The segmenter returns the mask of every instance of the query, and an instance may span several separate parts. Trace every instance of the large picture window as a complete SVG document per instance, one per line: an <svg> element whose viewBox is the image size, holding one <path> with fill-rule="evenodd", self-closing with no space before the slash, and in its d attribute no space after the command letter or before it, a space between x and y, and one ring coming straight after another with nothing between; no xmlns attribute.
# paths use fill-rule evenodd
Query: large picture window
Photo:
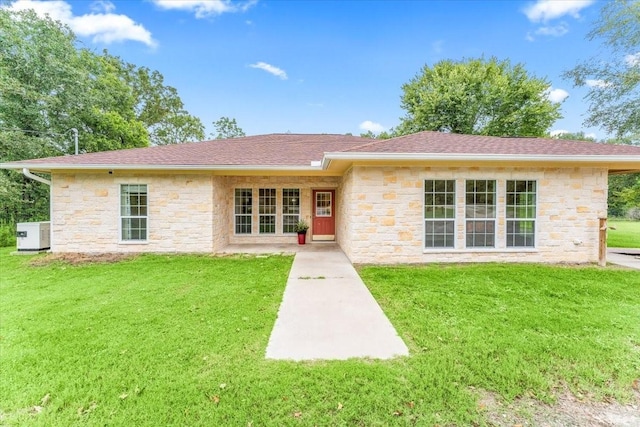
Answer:
<svg viewBox="0 0 640 427"><path fill-rule="evenodd" d="M259 189L259 232L262 234L274 234L276 231L276 205L277 201L276 196L276 189Z"/></svg>
<svg viewBox="0 0 640 427"><path fill-rule="evenodd" d="M241 188L239 189L235 189L235 231L236 234L251 234L252 230L252 189Z"/></svg>
<svg viewBox="0 0 640 427"><path fill-rule="evenodd" d="M143 241L147 240L148 229L147 224L148 217L147 184L122 184L120 190L121 241Z"/></svg>
<svg viewBox="0 0 640 427"><path fill-rule="evenodd" d="M466 219L466 247L495 247L496 188L496 180L467 180L465 197L466 205L465 213Z"/></svg>
<svg viewBox="0 0 640 427"><path fill-rule="evenodd" d="M535 247L535 242L536 199L536 181L530 180L508 180L506 184L506 247Z"/></svg>
<svg viewBox="0 0 640 427"><path fill-rule="evenodd" d="M425 248L453 248L455 245L455 180L425 180L424 209L425 231Z"/></svg>
<svg viewBox="0 0 640 427"><path fill-rule="evenodd" d="M300 189L282 189L282 233L295 233L295 227L299 220L300 212Z"/></svg>

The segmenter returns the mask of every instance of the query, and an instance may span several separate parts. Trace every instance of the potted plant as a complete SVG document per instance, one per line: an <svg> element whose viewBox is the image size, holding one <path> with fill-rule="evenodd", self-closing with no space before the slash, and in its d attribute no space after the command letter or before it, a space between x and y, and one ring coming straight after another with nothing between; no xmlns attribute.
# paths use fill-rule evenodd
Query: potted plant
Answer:
<svg viewBox="0 0 640 427"><path fill-rule="evenodd" d="M305 244L306 240L306 235L308 228L309 230L309 225L303 220L299 220L296 225L295 228L296 233L297 231L298 237L298 244L302 245Z"/></svg>

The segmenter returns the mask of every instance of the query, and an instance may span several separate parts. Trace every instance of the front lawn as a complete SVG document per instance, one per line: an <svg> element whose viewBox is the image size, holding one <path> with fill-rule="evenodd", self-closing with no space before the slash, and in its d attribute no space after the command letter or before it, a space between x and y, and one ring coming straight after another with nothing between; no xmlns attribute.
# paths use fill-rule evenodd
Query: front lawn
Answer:
<svg viewBox="0 0 640 427"><path fill-rule="evenodd" d="M89 264L74 266L60 262L44 266L31 266L29 257L8 256L8 249L0 252L0 424L49 426L268 425L454 425L484 424L487 416L478 401L479 390L494 392L508 400L521 395L549 401L565 387L582 396L630 401L633 383L640 375L640 273L612 268L488 265L409 267L363 267L360 273L411 350L411 357L387 361L358 360L306 363L267 361L263 357L280 302L292 258L279 256L214 258L206 256L147 255L113 264Z"/></svg>
<svg viewBox="0 0 640 427"><path fill-rule="evenodd" d="M609 227L607 238L607 244L609 247L624 248L640 248L640 221L622 220L608 220L608 226L617 228L615 230L610 228Z"/></svg>

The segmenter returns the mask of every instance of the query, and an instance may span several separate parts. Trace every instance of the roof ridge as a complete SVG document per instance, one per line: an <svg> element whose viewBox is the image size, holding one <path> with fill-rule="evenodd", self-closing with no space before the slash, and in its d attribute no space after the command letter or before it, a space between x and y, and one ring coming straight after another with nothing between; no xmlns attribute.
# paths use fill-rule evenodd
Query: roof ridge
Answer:
<svg viewBox="0 0 640 427"><path fill-rule="evenodd" d="M387 143L390 141L396 141L403 138L420 134L424 134L437 133L434 131L423 131L413 134L409 134L397 136L391 138L383 139L374 139L370 142L354 147L349 148L340 152L348 152L354 150L358 150L362 148L379 144Z"/></svg>

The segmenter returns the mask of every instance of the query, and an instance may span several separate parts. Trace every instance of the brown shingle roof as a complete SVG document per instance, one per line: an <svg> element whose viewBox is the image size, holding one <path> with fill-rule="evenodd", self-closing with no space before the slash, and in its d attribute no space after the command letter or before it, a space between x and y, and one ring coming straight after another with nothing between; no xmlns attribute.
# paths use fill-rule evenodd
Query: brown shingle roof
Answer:
<svg viewBox="0 0 640 427"><path fill-rule="evenodd" d="M12 163L27 163L31 165L43 164L64 166L81 165L129 165L188 166L209 166L214 165L227 166L310 166L312 161L322 161L325 152L340 151L366 143L369 139L354 136L325 134L308 135L302 134L269 134L222 140L215 140L192 143L119 150L82 154L75 156L61 156Z"/></svg>
<svg viewBox="0 0 640 427"><path fill-rule="evenodd" d="M193 143L91 153L74 156L64 156L7 163L2 166L11 168L28 167L41 170L72 168L76 169L115 166L122 168L148 167L162 169L231 167L249 168L310 168L312 162L322 161L327 153L345 159L367 156L383 156L387 154L420 154L422 159L444 155L458 156L473 160L475 156L492 155L511 157L515 160L528 156L558 157L558 159L574 156L612 156L636 163L640 158L640 147L625 145L612 145L588 142L537 138L516 138L453 134L427 131L386 140L373 140L354 136L325 134L274 134L251 136L226 140L215 140Z"/></svg>
<svg viewBox="0 0 640 427"><path fill-rule="evenodd" d="M347 148L343 152L362 153L410 153L433 154L476 154L489 155L493 154L516 155L581 156L600 155L619 156L623 155L640 156L640 147L627 145L615 145L582 141L536 138L499 137L476 135L467 135L427 131L386 140L377 140L355 147Z"/></svg>

